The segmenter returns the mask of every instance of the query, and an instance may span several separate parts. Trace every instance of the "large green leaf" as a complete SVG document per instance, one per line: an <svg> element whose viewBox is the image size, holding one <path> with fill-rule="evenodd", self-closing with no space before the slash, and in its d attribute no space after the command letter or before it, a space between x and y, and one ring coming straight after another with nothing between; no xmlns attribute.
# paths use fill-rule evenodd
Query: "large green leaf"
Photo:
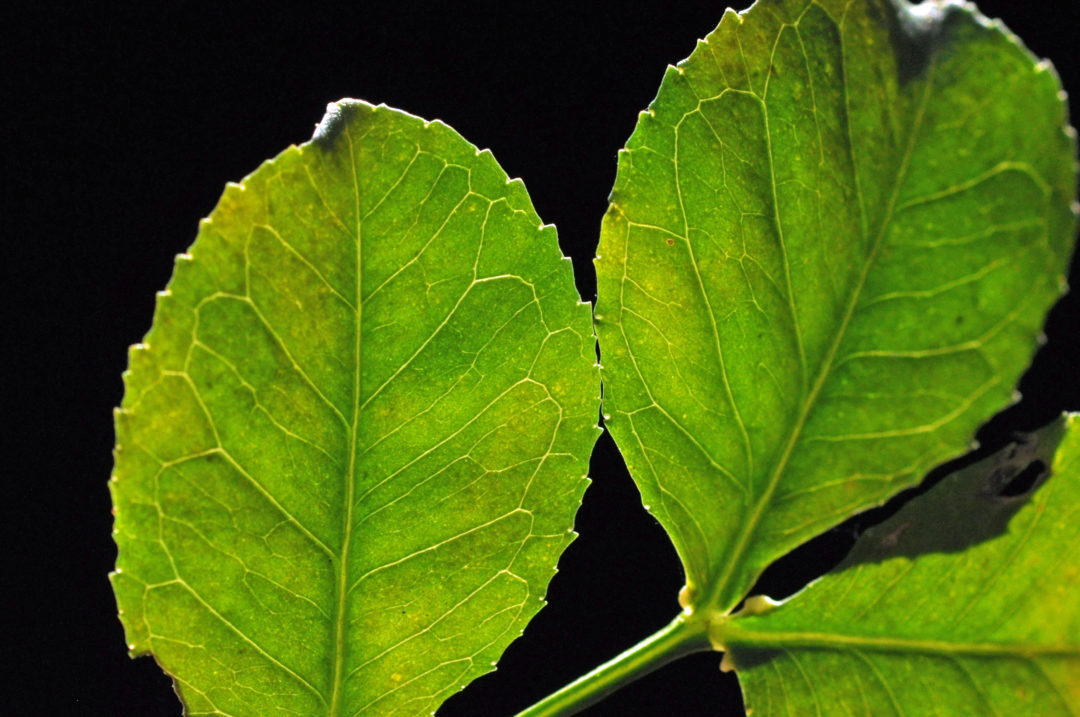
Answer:
<svg viewBox="0 0 1080 717"><path fill-rule="evenodd" d="M649 508L672 537L688 576L684 603L723 612L735 606L769 562L841 519L919 480L931 466L966 450L979 423L1013 399L1013 388L1032 355L1045 312L1060 294L1074 230L1074 149L1056 76L999 26L985 20L968 5L930 2L915 8L900 0L761 0L742 15L730 11L688 59L667 71L657 97L623 149L599 248L597 326L601 345L607 421Z"/></svg>
<svg viewBox="0 0 1080 717"><path fill-rule="evenodd" d="M113 581L132 654L152 653L174 678L189 714L268 715L428 714L444 699L487 670L540 607L558 557L570 540L595 430L599 390L589 309L577 299L570 264L559 253L554 228L542 226L520 181L509 181L488 151L479 151L446 126L354 100L332 106L310 143L288 149L226 192L160 297L151 332L132 352L123 405L118 412L114 499L119 556Z"/></svg>
<svg viewBox="0 0 1080 717"><path fill-rule="evenodd" d="M776 609L755 601L764 614L736 614L717 634L739 674L749 711L756 715L820 714L917 715L1080 715L1080 419L1073 415L1030 437L1035 444L1011 449L948 478L925 495L914 500L890 520L861 536L852 554L838 569ZM1050 476L1032 498L1000 496L1002 485L1035 457L1051 468Z"/></svg>

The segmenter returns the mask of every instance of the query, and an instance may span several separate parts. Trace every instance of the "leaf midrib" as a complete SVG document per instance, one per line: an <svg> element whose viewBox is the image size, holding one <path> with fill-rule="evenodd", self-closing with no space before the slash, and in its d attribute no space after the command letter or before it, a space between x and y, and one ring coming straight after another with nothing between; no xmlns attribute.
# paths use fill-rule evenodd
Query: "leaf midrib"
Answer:
<svg viewBox="0 0 1080 717"><path fill-rule="evenodd" d="M754 504L746 520L742 522L734 546L725 557L723 571L708 592L701 607L714 609L722 603L722 610L728 612L743 595L726 595L756 530L773 497L820 392L828 378L838 350L845 336L869 273L875 262L894 214L900 190L906 175L932 89L937 57L936 53L929 58L926 73L926 88L920 101L907 141L907 145L890 195L885 214L847 306L842 322L831 344L813 385L802 405L783 452L760 497ZM847 84L845 79L845 105L848 101ZM768 108L762 103L767 117Z"/></svg>
<svg viewBox="0 0 1080 717"><path fill-rule="evenodd" d="M990 657L1031 658L1043 656L1054 656L1080 658L1080 645L1058 645L1038 643L974 642L968 643L916 638L865 636L824 632L780 631L759 632L733 626L724 631L723 640L726 649L771 650L788 650L793 648L828 649L839 651L864 649L876 652L935 655L965 655Z"/></svg>
<svg viewBox="0 0 1080 717"><path fill-rule="evenodd" d="M334 643L334 660L332 668L332 695L328 713L330 717L337 717L341 714L344 671L345 626L347 617L348 581L348 559L353 521L352 516L354 504L358 430L361 404L362 357L361 353L363 292L360 196L355 153L350 132L347 127L343 133L348 144L354 191L354 237L356 245L355 257L354 304L355 321L354 330L354 369L353 406L350 428L349 460L345 478L345 508L343 512L342 543L340 559L336 562L336 605L332 639Z"/></svg>

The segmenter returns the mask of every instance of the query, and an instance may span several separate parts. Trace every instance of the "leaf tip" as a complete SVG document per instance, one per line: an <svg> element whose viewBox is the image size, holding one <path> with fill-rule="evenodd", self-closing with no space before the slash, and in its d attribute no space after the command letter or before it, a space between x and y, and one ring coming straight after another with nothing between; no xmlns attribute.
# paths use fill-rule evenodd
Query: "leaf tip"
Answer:
<svg viewBox="0 0 1080 717"><path fill-rule="evenodd" d="M362 109L372 112L378 109L366 101L350 98L345 98L336 102L328 103L323 117L316 126L312 136L312 142L325 146L330 145L342 132L353 109ZM379 108L386 107L380 104Z"/></svg>
<svg viewBox="0 0 1080 717"><path fill-rule="evenodd" d="M974 12L961 0L925 0L917 4L904 0L892 0L896 11L894 20L889 23L889 33L897 56L900 81L905 83L921 75L927 66L931 57L941 38L943 28L951 15L957 10L966 10L985 26L988 20Z"/></svg>

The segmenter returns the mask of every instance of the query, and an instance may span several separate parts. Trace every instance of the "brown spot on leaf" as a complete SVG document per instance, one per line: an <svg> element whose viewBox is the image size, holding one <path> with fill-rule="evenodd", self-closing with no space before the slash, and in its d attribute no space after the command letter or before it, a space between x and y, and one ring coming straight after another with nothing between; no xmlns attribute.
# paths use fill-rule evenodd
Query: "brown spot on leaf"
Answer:
<svg viewBox="0 0 1080 717"><path fill-rule="evenodd" d="M881 543L882 547L895 547L898 543L901 536L912 523L908 522L900 525L894 530L882 538Z"/></svg>

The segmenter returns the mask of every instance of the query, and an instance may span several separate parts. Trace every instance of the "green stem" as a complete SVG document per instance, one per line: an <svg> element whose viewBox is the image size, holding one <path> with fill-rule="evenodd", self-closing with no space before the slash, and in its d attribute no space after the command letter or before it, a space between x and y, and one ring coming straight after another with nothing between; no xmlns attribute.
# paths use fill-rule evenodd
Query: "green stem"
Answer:
<svg viewBox="0 0 1080 717"><path fill-rule="evenodd" d="M707 636L707 625L704 620L684 613L658 632L528 708L519 713L516 717L568 717L597 702L615 690L685 655L712 649Z"/></svg>

